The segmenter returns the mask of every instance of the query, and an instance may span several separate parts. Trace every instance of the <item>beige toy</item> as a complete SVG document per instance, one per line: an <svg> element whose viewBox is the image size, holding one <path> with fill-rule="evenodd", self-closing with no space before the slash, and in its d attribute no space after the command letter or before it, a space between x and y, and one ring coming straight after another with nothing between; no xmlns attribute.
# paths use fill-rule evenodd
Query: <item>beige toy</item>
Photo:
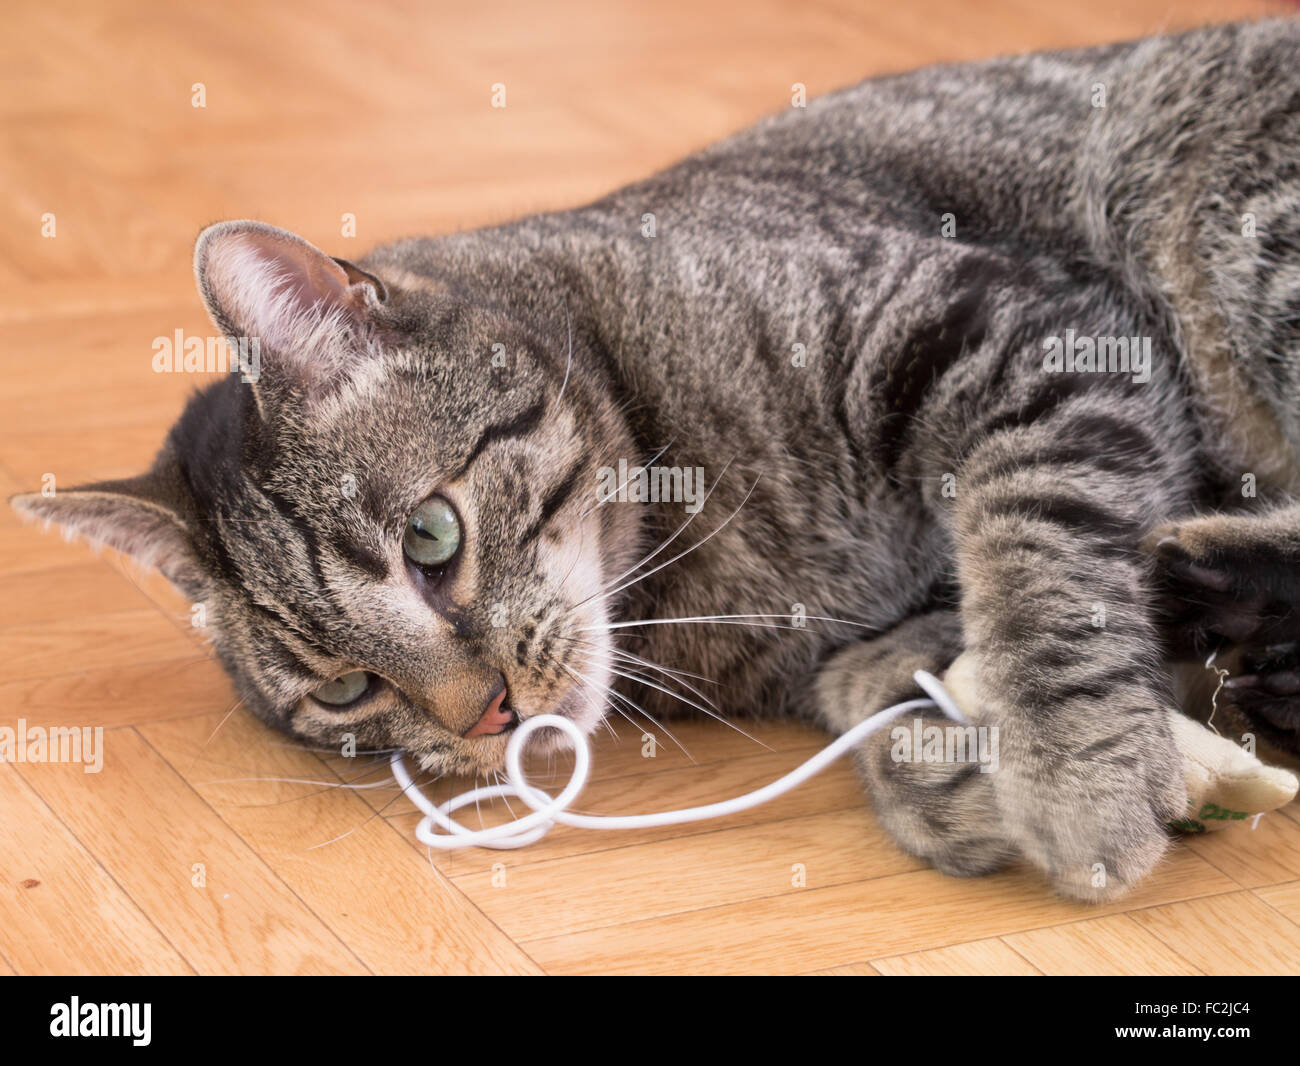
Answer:
<svg viewBox="0 0 1300 1066"><path fill-rule="evenodd" d="M1300 783L1295 774L1285 769L1268 765L1243 747L1184 714L1170 712L1170 727L1183 760L1188 797L1188 816L1170 827L1183 832L1214 831L1285 805L1295 799ZM943 676L944 685L963 712L976 724L981 720L981 709L975 696L974 661L970 653L963 653Z"/></svg>

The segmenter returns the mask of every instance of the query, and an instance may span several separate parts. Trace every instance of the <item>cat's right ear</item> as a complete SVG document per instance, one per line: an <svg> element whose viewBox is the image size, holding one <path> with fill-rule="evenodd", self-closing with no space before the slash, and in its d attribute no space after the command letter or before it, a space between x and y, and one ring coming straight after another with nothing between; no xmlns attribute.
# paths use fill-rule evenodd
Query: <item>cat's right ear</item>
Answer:
<svg viewBox="0 0 1300 1066"><path fill-rule="evenodd" d="M388 297L381 280L344 260L333 259L296 234L256 221L229 221L208 227L197 240L194 268L198 287L216 326L231 340L256 344L262 371L293 388L310 392L329 382L348 364L363 356L373 338L373 315Z"/></svg>

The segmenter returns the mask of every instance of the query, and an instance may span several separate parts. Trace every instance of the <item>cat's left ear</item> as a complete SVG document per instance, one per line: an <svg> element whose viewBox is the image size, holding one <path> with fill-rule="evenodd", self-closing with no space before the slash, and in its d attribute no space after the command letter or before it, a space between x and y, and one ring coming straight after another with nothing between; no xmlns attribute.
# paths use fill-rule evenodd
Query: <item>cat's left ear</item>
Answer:
<svg viewBox="0 0 1300 1066"><path fill-rule="evenodd" d="M199 290L217 327L236 342L257 340L257 348L267 370L290 385L308 390L330 379L365 348L371 336L375 314L388 297L382 280L344 260L334 259L292 232L255 221L229 221L210 226L201 234L196 245L194 269Z"/></svg>
<svg viewBox="0 0 1300 1066"><path fill-rule="evenodd" d="M98 483L44 493L37 492L14 495L9 502L21 515L61 526L69 537L78 534L97 546L105 545L129 555L144 566L157 569L182 590L193 592L202 585L206 574L189 527L192 509L186 504L187 496L176 461L165 451L149 472L139 477Z"/></svg>

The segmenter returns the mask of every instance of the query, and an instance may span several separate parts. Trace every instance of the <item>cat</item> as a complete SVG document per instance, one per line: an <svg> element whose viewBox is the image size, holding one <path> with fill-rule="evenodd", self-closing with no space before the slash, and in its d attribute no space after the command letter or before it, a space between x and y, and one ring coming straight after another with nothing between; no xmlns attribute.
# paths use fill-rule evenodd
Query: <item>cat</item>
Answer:
<svg viewBox="0 0 1300 1066"><path fill-rule="evenodd" d="M146 475L12 500L15 508L137 557L207 608L215 649L247 707L266 722L313 744L405 749L431 774L495 771L521 717L561 712L590 732L611 712L641 721L684 704L726 716L796 714L838 732L916 691L911 673L974 655L982 721L999 731L999 766L899 761L884 730L856 758L877 815L903 849L956 876L1028 861L1068 898L1116 899L1159 863L1187 799L1167 719L1173 697L1163 659L1231 645L1244 663L1231 688L1243 724L1285 755L1300 752L1293 649L1300 583L1300 259L1300 22L1286 19L1216 27L1117 45L944 66L870 80L769 120L595 203L463 234L398 241L351 264L269 224L234 220L204 229L194 252L198 290L221 333L259 344L257 373L232 373L193 396ZM695 506L673 498L687 470L707 486ZM641 492L609 493L609 470L628 470Z"/></svg>

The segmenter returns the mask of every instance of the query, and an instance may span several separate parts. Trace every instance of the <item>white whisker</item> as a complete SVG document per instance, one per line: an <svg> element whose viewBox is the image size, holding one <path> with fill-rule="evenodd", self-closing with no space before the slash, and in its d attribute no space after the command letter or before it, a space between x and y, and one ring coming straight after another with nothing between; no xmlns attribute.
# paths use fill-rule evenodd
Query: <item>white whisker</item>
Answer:
<svg viewBox="0 0 1300 1066"><path fill-rule="evenodd" d="M568 341L567 345L568 349L565 373L561 389L552 406L552 410L559 405L566 389L572 367L573 351L573 336L572 325L566 296L564 306Z"/></svg>
<svg viewBox="0 0 1300 1066"><path fill-rule="evenodd" d="M585 519L595 510L616 496L632 479L634 475L630 474L627 478L613 489L609 494L603 497L598 496L597 502L580 515L580 520ZM650 466L671 447L674 442L675 438L661 448L643 464L638 464L642 468Z"/></svg>
<svg viewBox="0 0 1300 1066"><path fill-rule="evenodd" d="M682 743L660 722L628 697L608 686L603 686L606 698L610 700L617 700L627 705L642 715L657 728L662 730L679 748L692 764L696 762L694 758ZM576 679L581 679L594 688L602 688L599 684L579 672L575 672L565 665L560 664L563 669ZM637 725L629 719L635 728L642 728Z"/></svg>
<svg viewBox="0 0 1300 1066"><path fill-rule="evenodd" d="M656 671L668 681L673 681L697 696L716 710L721 710L717 703L682 677L686 676L630 654L620 653L616 651L616 661L630 668L640 667ZM710 682L716 685L718 682Z"/></svg>
<svg viewBox="0 0 1300 1066"><path fill-rule="evenodd" d="M724 521L707 535L695 544L655 567L615 588L588 598L589 600L595 598L602 599L611 596L644 580L701 547L724 529L736 516L749 500L758 483L757 478L740 503Z"/></svg>
<svg viewBox="0 0 1300 1066"><path fill-rule="evenodd" d="M324 789L339 789L364 790L391 787L393 782L388 780L367 784L354 784L346 782L331 782L305 778L279 777L249 777L222 779L216 779L195 783L201 785L216 785L234 783L265 782L272 783L286 783L316 785Z"/></svg>
<svg viewBox="0 0 1300 1066"><path fill-rule="evenodd" d="M704 507L734 460L729 460L706 493L702 501L698 510L690 515L685 521L680 524L674 532L646 555L636 563L619 575L608 582L596 593L570 608L570 613L574 610L598 596L602 596L610 586L622 581L651 560L661 552L679 536L694 520L699 514L703 512ZM657 455L650 460L651 464L657 456ZM750 492L752 493L753 489L752 486ZM745 499L748 500L748 493ZM727 521L731 521L729 516Z"/></svg>
<svg viewBox="0 0 1300 1066"><path fill-rule="evenodd" d="M669 689L658 684L646 676L639 673L634 675L611 666L611 672L618 676L661 692L699 711L729 727L743 736L769 751L773 749L715 711L693 701Z"/></svg>
<svg viewBox="0 0 1300 1066"><path fill-rule="evenodd" d="M648 619L618 622L579 627L577 631L600 631L647 625L656 625L690 623L707 623L749 625L758 628L784 629L804 632L804 627L791 625L777 625L743 621L749 619L791 618L791 614L739 614L737 615L698 616L663 619ZM806 615L807 620L824 621L879 632L878 626L825 616Z"/></svg>

